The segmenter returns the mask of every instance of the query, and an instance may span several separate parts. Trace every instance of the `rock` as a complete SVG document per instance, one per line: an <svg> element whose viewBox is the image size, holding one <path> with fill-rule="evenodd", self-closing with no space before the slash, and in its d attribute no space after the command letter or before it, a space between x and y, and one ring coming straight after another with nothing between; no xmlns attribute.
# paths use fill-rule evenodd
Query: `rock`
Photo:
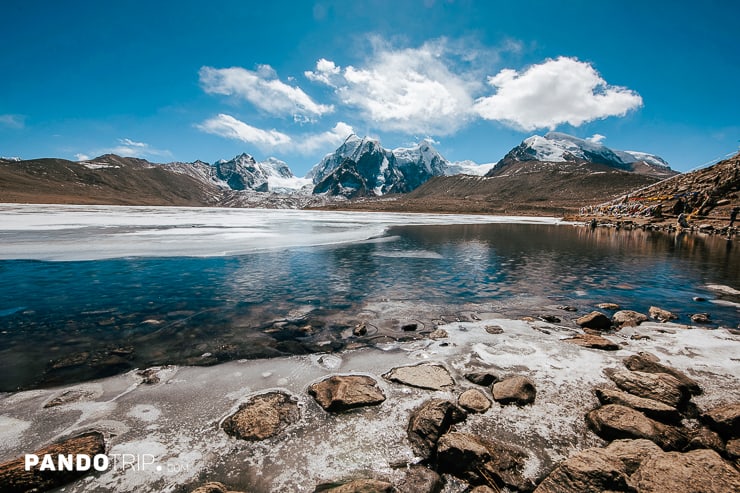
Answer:
<svg viewBox="0 0 740 493"><path fill-rule="evenodd" d="M405 332L417 331L418 324L416 323L408 323L410 324L406 324L402 325L401 330Z"/></svg>
<svg viewBox="0 0 740 493"><path fill-rule="evenodd" d="M419 388L434 390L442 390L455 384L447 369L443 366L438 364L418 364L420 365L397 367L382 376L387 380Z"/></svg>
<svg viewBox="0 0 740 493"><path fill-rule="evenodd" d="M576 312L578 309L576 307L567 305L561 305L556 307L558 308L558 309L570 312Z"/></svg>
<svg viewBox="0 0 740 493"><path fill-rule="evenodd" d="M707 300L707 298L701 297L696 296L691 299L696 302L706 302Z"/></svg>
<svg viewBox="0 0 740 493"><path fill-rule="evenodd" d="M556 323L560 323L561 321L562 320L558 317L553 315L540 315L538 318L541 320L546 322L555 324Z"/></svg>
<svg viewBox="0 0 740 493"><path fill-rule="evenodd" d="M621 461L609 454L606 450L599 448L591 448L576 454L558 465L536 488L535 493L561 493L584 492L629 491L629 479L626 473L626 467Z"/></svg>
<svg viewBox="0 0 740 493"><path fill-rule="evenodd" d="M342 485L327 489L318 489L315 491L321 491L335 493L392 493L394 489L392 484L387 482L373 479L359 479L348 482Z"/></svg>
<svg viewBox="0 0 740 493"><path fill-rule="evenodd" d="M381 404L385 400L385 396L374 379L368 376L354 375L345 376L335 375L309 386L308 392L324 410L331 412L342 412L358 407Z"/></svg>
<svg viewBox="0 0 740 493"><path fill-rule="evenodd" d="M415 465L408 468L406 475L403 480L396 485L396 491L399 493L437 493L441 492L443 486L442 479L438 473L424 466Z"/></svg>
<svg viewBox="0 0 740 493"><path fill-rule="evenodd" d="M465 374L465 378L472 383L483 386L487 387L498 381L498 379L495 375L485 372L473 372Z"/></svg>
<svg viewBox="0 0 740 493"><path fill-rule="evenodd" d="M469 389L461 394L458 399L458 405L468 411L476 413L484 413L491 407L491 403L487 397L480 391L476 389Z"/></svg>
<svg viewBox="0 0 740 493"><path fill-rule="evenodd" d="M503 333L504 331L502 327L495 325L490 325L485 327L486 332L490 334L495 335Z"/></svg>
<svg viewBox="0 0 740 493"><path fill-rule="evenodd" d="M367 327L365 323L364 322L356 325L353 329L353 335L356 336L363 336L367 334Z"/></svg>
<svg viewBox="0 0 740 493"><path fill-rule="evenodd" d="M679 424L682 417L677 409L657 400L639 397L631 394L614 389L602 388L595 388L594 392L601 404L617 404L629 407L638 411L653 419L663 422Z"/></svg>
<svg viewBox="0 0 740 493"><path fill-rule="evenodd" d="M221 426L227 434L243 440L257 441L266 439L277 435L290 425L298 421L301 414L296 399L287 394L280 392L271 392L252 397L249 401L240 405L238 411L224 420Z"/></svg>
<svg viewBox="0 0 740 493"><path fill-rule="evenodd" d="M495 490L488 486L484 485L479 485L470 490L470 493L497 493L496 490Z"/></svg>
<svg viewBox="0 0 740 493"><path fill-rule="evenodd" d="M716 451L721 454L725 452L725 444L719 435L713 431L705 427L699 427L698 429L694 430L690 433L687 449L711 449Z"/></svg>
<svg viewBox="0 0 740 493"><path fill-rule="evenodd" d="M448 337L448 335L447 331L443 329L437 328L429 334L429 338L435 340L446 338Z"/></svg>
<svg viewBox="0 0 740 493"><path fill-rule="evenodd" d="M51 368L55 370L62 369L70 368L83 365L90 359L90 352L79 352L61 358L57 360L51 361Z"/></svg>
<svg viewBox="0 0 740 493"><path fill-rule="evenodd" d="M668 311L652 305L649 309L649 314L651 318L658 320L661 322L665 322L670 320L674 320L678 318L678 316Z"/></svg>
<svg viewBox="0 0 740 493"><path fill-rule="evenodd" d="M407 434L413 450L418 455L425 458L430 457L432 452L435 448L439 437L446 433L453 424L463 421L467 418L467 413L462 409L451 402L440 399L432 399L424 403L412 413L407 429Z"/></svg>
<svg viewBox="0 0 740 493"><path fill-rule="evenodd" d="M534 485L522 475L528 455L504 443L485 440L477 436L465 433L451 432L440 437L437 446L437 461L438 471L442 473L449 473L462 479L473 485L487 485L495 489L505 487L518 491L533 491Z"/></svg>
<svg viewBox="0 0 740 493"><path fill-rule="evenodd" d="M733 403L714 408L702 414L701 419L707 423L709 427L726 439L740 438L740 403Z"/></svg>
<svg viewBox="0 0 740 493"><path fill-rule="evenodd" d="M624 360L624 364L629 370L650 373L663 373L671 375L684 385L685 385L691 395L699 395L703 392L698 383L679 370L660 364L655 356L644 353L628 357Z"/></svg>
<svg viewBox="0 0 740 493"><path fill-rule="evenodd" d="M728 440L725 449L728 457L733 460L737 462L740 457L740 439L731 439L733 440Z"/></svg>
<svg viewBox="0 0 740 493"><path fill-rule="evenodd" d="M514 404L521 406L529 404L534 402L536 395L536 389L533 381L527 377L523 376L513 376L505 379L494 384L492 389L493 399L503 405Z"/></svg>
<svg viewBox="0 0 740 493"><path fill-rule="evenodd" d="M665 492L678 493L701 492L724 493L734 493L740 490L740 473L726 462L715 451L704 449L681 453L675 452L659 454L648 457L631 477L632 484L641 493Z"/></svg>
<svg viewBox="0 0 740 493"><path fill-rule="evenodd" d="M228 493L227 487L223 484L219 482L208 482L194 489L191 493Z"/></svg>
<svg viewBox="0 0 740 493"><path fill-rule="evenodd" d="M691 319L694 323L707 324L711 323L710 316L708 313L697 313L699 314L694 314L690 317Z"/></svg>
<svg viewBox="0 0 740 493"><path fill-rule="evenodd" d="M613 440L605 449L609 455L618 459L625 465L627 475L632 475L639 467L646 458L656 454L663 453L662 449L652 441L647 439L625 440Z"/></svg>
<svg viewBox="0 0 740 493"><path fill-rule="evenodd" d="M41 462L37 466L33 466L26 472L25 467L25 453L22 457L0 464L0 491L7 493L45 491L59 487L95 471L92 467L87 471L67 470L58 471L40 470ZM59 455L88 455L91 459L96 455L105 453L105 441L102 433L96 431L82 434L45 447L31 453L41 458L47 454L53 457L55 466Z"/></svg>
<svg viewBox="0 0 740 493"><path fill-rule="evenodd" d="M622 405L609 404L590 411L586 416L587 424L597 435L606 440L627 439L646 439L651 440L665 450L681 450L687 442L686 437L675 428L651 419L638 411Z"/></svg>
<svg viewBox="0 0 740 493"><path fill-rule="evenodd" d="M74 389L69 389L62 392L44 404L43 408L49 408L67 404L74 402L93 400L96 396L96 393L92 390L81 388L72 388Z"/></svg>
<svg viewBox="0 0 740 493"><path fill-rule="evenodd" d="M575 336L570 338L562 339L563 341L581 346L587 348L611 351L619 350L620 349L619 345L601 336L590 334L578 334Z"/></svg>
<svg viewBox="0 0 740 493"><path fill-rule="evenodd" d="M608 310L618 310L621 308L619 304L613 303L600 303L596 305L596 306L601 309Z"/></svg>
<svg viewBox="0 0 740 493"><path fill-rule="evenodd" d="M576 324L582 327L600 331L608 331L611 327L611 320L607 316L600 312L596 311L592 311L592 312L576 319Z"/></svg>
<svg viewBox="0 0 740 493"><path fill-rule="evenodd" d="M159 368L149 368L135 373L142 378L142 383L148 385L152 385L156 384L160 382L160 377L158 376Z"/></svg>
<svg viewBox="0 0 740 493"><path fill-rule="evenodd" d="M641 313L635 311L629 310L620 310L615 313L612 318L612 323L617 327L638 326L639 324L648 320L647 316Z"/></svg>
<svg viewBox="0 0 740 493"><path fill-rule="evenodd" d="M657 400L673 407L677 407L685 403L690 397L690 393L686 385L683 384L673 376L665 373L650 373L638 371L610 371L606 372L619 388L636 396Z"/></svg>

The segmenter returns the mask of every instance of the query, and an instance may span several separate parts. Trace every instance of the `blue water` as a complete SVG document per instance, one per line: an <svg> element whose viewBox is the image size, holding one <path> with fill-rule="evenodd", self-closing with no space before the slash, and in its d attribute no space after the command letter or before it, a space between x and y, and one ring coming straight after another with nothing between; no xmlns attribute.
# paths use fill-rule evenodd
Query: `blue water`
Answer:
<svg viewBox="0 0 740 493"><path fill-rule="evenodd" d="M582 313L594 309L594 303L608 301L645 313L652 304L680 314L679 322L688 323L691 313L710 312L714 327L737 327L740 320L737 307L691 300L697 296L711 300L720 297L704 287L710 283L740 288L740 245L721 238L564 226L511 224L457 226L407 226L390 228L386 240L327 247L297 248L230 257L190 258L131 258L77 262L0 261L0 391L87 379L151 365L172 363L209 364L236 358L268 357L319 350L341 349L346 342L340 334L354 323L352 319L368 303L381 300L418 302L453 307L468 303L487 305L512 316L536 315L557 305L574 305ZM420 319L434 315L419 313Z"/></svg>

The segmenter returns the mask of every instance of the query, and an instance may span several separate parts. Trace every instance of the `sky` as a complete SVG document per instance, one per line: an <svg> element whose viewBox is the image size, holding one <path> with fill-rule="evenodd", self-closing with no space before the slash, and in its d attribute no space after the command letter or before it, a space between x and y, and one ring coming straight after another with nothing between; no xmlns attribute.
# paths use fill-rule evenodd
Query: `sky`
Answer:
<svg viewBox="0 0 740 493"><path fill-rule="evenodd" d="M245 151L259 160L272 156L285 160L299 177L353 133L380 139L385 148L408 147L422 139L431 139L449 161L496 162L526 137L554 130L597 140L614 149L643 151L661 156L679 171L687 171L737 152L740 141L740 39L737 35L740 1L720 1L529 1L401 0L257 2L239 0L113 1L1 0L0 5L0 156L30 158L49 157L82 160L110 152L160 162L228 159Z"/></svg>

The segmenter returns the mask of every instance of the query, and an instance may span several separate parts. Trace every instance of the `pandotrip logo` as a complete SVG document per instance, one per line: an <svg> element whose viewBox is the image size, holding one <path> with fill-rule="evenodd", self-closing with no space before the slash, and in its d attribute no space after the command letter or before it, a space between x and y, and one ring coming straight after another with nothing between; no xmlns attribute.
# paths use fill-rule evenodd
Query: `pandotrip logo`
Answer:
<svg viewBox="0 0 740 493"><path fill-rule="evenodd" d="M84 472L93 471L104 472L110 470L133 471L150 471L174 473L187 471L187 465L174 463L159 464L153 454L125 454L98 454L91 456L87 454L45 454L41 455L31 454L25 454L24 461L24 471L51 471Z"/></svg>

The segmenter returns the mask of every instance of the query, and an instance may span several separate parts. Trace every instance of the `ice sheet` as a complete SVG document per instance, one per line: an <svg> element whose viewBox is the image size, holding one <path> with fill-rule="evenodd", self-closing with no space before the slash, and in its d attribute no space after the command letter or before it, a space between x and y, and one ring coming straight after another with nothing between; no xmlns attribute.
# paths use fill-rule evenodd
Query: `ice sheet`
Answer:
<svg viewBox="0 0 740 493"><path fill-rule="evenodd" d="M471 224L496 223L527 223L556 224L559 219L506 216L412 214L286 210L161 207L0 204L0 259L70 260L90 260L127 257L180 256L216 256L235 255L264 250L355 242L379 236L391 225Z"/></svg>

